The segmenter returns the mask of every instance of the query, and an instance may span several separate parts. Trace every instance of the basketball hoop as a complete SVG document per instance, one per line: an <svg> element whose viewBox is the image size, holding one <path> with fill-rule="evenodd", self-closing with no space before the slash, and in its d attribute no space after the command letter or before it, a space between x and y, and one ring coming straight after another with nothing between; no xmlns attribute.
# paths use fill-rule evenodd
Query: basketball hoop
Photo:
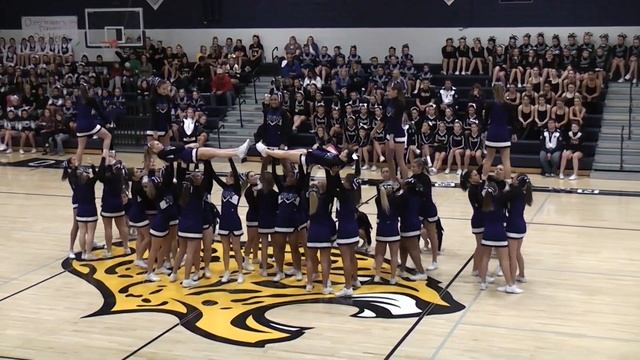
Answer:
<svg viewBox="0 0 640 360"><path fill-rule="evenodd" d="M105 46L103 47L113 48L117 48L118 46L118 40L114 39L110 40L104 41L101 43Z"/></svg>

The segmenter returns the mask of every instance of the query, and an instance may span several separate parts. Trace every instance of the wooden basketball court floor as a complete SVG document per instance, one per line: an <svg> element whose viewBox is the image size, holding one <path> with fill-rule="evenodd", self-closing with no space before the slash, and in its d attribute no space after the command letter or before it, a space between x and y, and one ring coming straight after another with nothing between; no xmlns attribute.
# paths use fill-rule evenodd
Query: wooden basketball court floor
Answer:
<svg viewBox="0 0 640 360"><path fill-rule="evenodd" d="M469 222L470 210L465 194L458 189L436 188L433 193L445 228L444 245L439 269L430 273L437 290L447 286L448 297L429 298L441 304L431 309L401 300L386 306L390 311L367 312L352 316L360 311L357 303L329 301L318 303L286 299L287 305L275 306L263 315L285 333L292 328L305 329L293 338L260 346L248 346L244 336L217 311L210 320L222 334L217 338L210 336L189 319L164 311L139 311L144 305L115 304L123 311L87 317L105 306L99 284L107 284L104 279L86 279L62 268L66 254L71 216L70 196L67 184L59 180L60 170L0 166L0 357L27 359L169 359L181 357L203 359L381 359L390 354L395 359L636 359L640 356L640 201L640 197L568 194L535 192L533 206L525 211L530 225L523 246L528 280L521 295L509 295L497 292L494 285L482 293L466 262L475 248ZM640 190L637 182L593 180L585 178L572 182L533 177L535 185L567 186L616 190ZM229 283L221 292L209 294L210 303L203 302L195 312L201 315L209 310L216 299L249 288L249 282L263 280L252 275L244 285ZM407 280L403 290L363 286L358 292L401 292L418 285ZM185 293L177 285L171 284L163 277L171 298ZM362 207L375 225L375 208L372 202ZM106 268L119 259L95 261L95 267ZM4 162L25 159L16 154L0 158ZM269 337L272 333L255 330L250 337ZM104 236L100 222L95 236L100 243ZM455 175L438 175L435 179L455 181ZM123 155L126 162L134 165L138 157ZM364 188L363 199L370 198L373 188ZM216 169L227 170L226 163L215 163ZM219 264L214 266L214 277L220 277ZM497 262L493 259L489 268L495 269ZM78 262L69 269L82 269ZM257 164L242 164L245 170ZM423 308L427 315L418 321ZM369 304L367 309L383 309ZM422 254L424 264L430 257ZM213 196L218 202L219 191Z"/></svg>

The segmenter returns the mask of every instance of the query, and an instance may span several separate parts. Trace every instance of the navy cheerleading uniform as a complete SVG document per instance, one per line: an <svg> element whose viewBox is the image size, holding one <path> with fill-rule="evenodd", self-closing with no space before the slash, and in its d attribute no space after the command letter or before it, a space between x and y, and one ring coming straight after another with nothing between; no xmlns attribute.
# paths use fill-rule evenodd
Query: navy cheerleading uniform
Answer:
<svg viewBox="0 0 640 360"><path fill-rule="evenodd" d="M437 208L433 200L432 193L432 183L428 174L423 172L421 173L414 174L410 177L416 182L410 188L416 191L417 195L421 197L420 218L424 221L431 223L435 223L439 220Z"/></svg>
<svg viewBox="0 0 640 360"><path fill-rule="evenodd" d="M201 185L204 191L204 202L203 225L202 227L203 231L212 228L215 233L217 226L220 217L220 213L218 209L215 204L211 202L211 197L213 185L213 169L212 165L210 161L204 161L204 175L202 185ZM207 176L208 173L211 176Z"/></svg>
<svg viewBox="0 0 640 360"><path fill-rule="evenodd" d="M359 201L361 188L361 182L359 178L360 172L360 164L357 160L356 165L355 177L349 189L346 188L340 178L339 173L332 177L331 183L327 182L327 186L335 186L337 190L338 207L336 213L338 222L336 243L339 245L350 245L359 243L359 231L357 202Z"/></svg>
<svg viewBox="0 0 640 360"><path fill-rule="evenodd" d="M499 190L497 195L494 195L492 202L493 202L493 210L483 212L484 228L483 237L481 241L482 245L493 247L504 247L508 246L507 235L504 225L507 219L506 218L505 205L502 192Z"/></svg>
<svg viewBox="0 0 640 360"><path fill-rule="evenodd" d="M103 190L101 200L101 210L100 215L104 218L117 218L125 215L125 209L122 200L122 196L124 188L124 181L123 174L117 168L122 165L105 165L105 161L103 159L98 170L98 178L103 184Z"/></svg>
<svg viewBox="0 0 640 360"><path fill-rule="evenodd" d="M482 208L482 188L483 184L470 184L468 191L468 199L473 211L471 219L471 226L473 234L482 234L484 231L484 220Z"/></svg>
<svg viewBox="0 0 640 360"><path fill-rule="evenodd" d="M230 185L226 184L213 170L213 180L222 188L221 201L221 210L218 234L224 236L232 235L238 237L243 235L243 230L241 220L238 213L238 209L241 193L241 181L236 166L232 159L229 159L229 161L234 179L234 184Z"/></svg>
<svg viewBox="0 0 640 360"><path fill-rule="evenodd" d="M77 172L77 168L72 168L69 176L70 182L74 184L74 192L78 205L76 209L76 221L78 222L89 223L96 222L98 218L97 209L95 202L95 185L98 179L97 176L97 172L94 166L91 167L92 176L84 182L79 179Z"/></svg>
<svg viewBox="0 0 640 360"><path fill-rule="evenodd" d="M145 212L144 195L144 191L142 185L141 180L134 181L133 180L131 184L131 197L125 206L125 210L127 215L129 226L135 228L142 228L148 226L150 223L147 216Z"/></svg>
<svg viewBox="0 0 640 360"><path fill-rule="evenodd" d="M247 228L258 228L259 211L259 207L257 195L257 190L256 189L257 185L249 185L245 191L244 196L248 206L248 209L246 213L245 224Z"/></svg>
<svg viewBox="0 0 640 360"><path fill-rule="evenodd" d="M405 106L398 98L392 98L386 104L386 116L383 118L385 122L385 131L389 141L393 136L393 139L396 144L404 144L406 139L406 133L403 124L403 118L405 111Z"/></svg>
<svg viewBox="0 0 640 360"><path fill-rule="evenodd" d="M308 170L312 165L318 165L324 167L325 169L329 169L333 167L338 167L341 169L345 167L348 163L340 159L340 155L336 152L328 150L322 147L315 148L317 149L308 150L306 154L301 154L299 163L304 165Z"/></svg>
<svg viewBox="0 0 640 360"><path fill-rule="evenodd" d="M205 201L207 193L205 188L207 183L212 181L213 175L212 166L208 171L206 167L205 168L201 184L197 186L192 185L188 187L189 194L180 193L180 198L185 196L189 198L184 203L180 202L180 214L178 226L178 236L185 239L192 240L198 240L202 239L205 220ZM181 187L181 191L187 191L186 189Z"/></svg>
<svg viewBox="0 0 640 360"><path fill-rule="evenodd" d="M166 147L157 154L158 158L165 161L173 161L180 160L184 164L198 163L197 156L199 148L187 147L181 144L176 144L176 146L170 146Z"/></svg>
<svg viewBox="0 0 640 360"><path fill-rule="evenodd" d="M298 166L298 174L299 180L297 181L302 181L302 186L300 189L300 203L298 209L297 216L298 222L297 231L301 231L307 228L307 224L309 220L309 201L308 196L310 177L310 172L305 172L304 165L300 164Z"/></svg>
<svg viewBox="0 0 640 360"><path fill-rule="evenodd" d="M272 172L275 183L278 190L277 207L277 213L275 223L275 232L286 234L290 234L297 230L299 223L298 215L297 214L300 210L301 199L300 194L303 187L303 179L298 178L295 185L285 185L277 174L276 164L272 161Z"/></svg>
<svg viewBox="0 0 640 360"><path fill-rule="evenodd" d="M419 236L421 231L422 225L420 220L421 204L422 200L418 191L417 192L415 181L409 178L406 189L399 192L400 210L399 209L400 223L400 236L403 238L407 238Z"/></svg>
<svg viewBox="0 0 640 360"><path fill-rule="evenodd" d="M309 228L307 246L311 248L330 248L335 240L337 231L335 222L331 214L334 200L335 198L335 187L331 187L327 182L326 191L321 194L317 194L318 200L316 211L309 216ZM331 175L328 170L325 170L326 178L330 179Z"/></svg>
<svg viewBox="0 0 640 360"><path fill-rule="evenodd" d="M525 193L519 188L512 188L507 194L507 203L508 207L505 231L508 239L518 240L523 239L526 233L526 223L524 217L524 211L526 206Z"/></svg>
<svg viewBox="0 0 640 360"><path fill-rule="evenodd" d="M171 112L172 102L170 96L157 94L151 98L152 115L150 127L146 132L146 136L154 136L154 133L161 137L166 135L170 127L172 119L171 118Z"/></svg>
<svg viewBox="0 0 640 360"><path fill-rule="evenodd" d="M258 136L268 148L275 149L279 148L282 144L286 144L288 136L290 132L291 126L289 123L287 113L281 108L264 107L263 112L263 123L258 130Z"/></svg>
<svg viewBox="0 0 640 360"><path fill-rule="evenodd" d="M272 189L267 192L264 191L264 189L260 189L257 194L258 202L258 210L260 215L258 219L258 232L261 234L270 234L275 232L276 222L277 219L278 203L279 194L276 190Z"/></svg>
<svg viewBox="0 0 640 360"><path fill-rule="evenodd" d="M178 224L178 212L174 202L174 186L173 182L174 174L174 164L170 162L164 168L160 177L156 176L150 179L151 183L150 186L154 186L156 190L154 201L155 201L158 212L153 218L151 223L150 232L152 236L161 238L165 236L169 233L170 226L174 226Z"/></svg>
<svg viewBox="0 0 640 360"><path fill-rule="evenodd" d="M496 102L487 105L487 112L489 113L488 120L488 126L485 144L487 147L496 148L507 148L511 146L511 141L510 116L511 112L509 106L506 102L500 103Z"/></svg>
<svg viewBox="0 0 640 360"><path fill-rule="evenodd" d="M376 242L392 242L400 240L399 223L399 215L397 211L399 208L397 199L394 193L388 194L389 210L387 213L382 205L381 197L381 191L386 191L386 189L393 188L394 184L390 182L385 182L376 188L377 194L375 201L377 213ZM385 190L381 190L382 186Z"/></svg>
<svg viewBox="0 0 640 360"><path fill-rule="evenodd" d="M107 119L97 101L91 97L84 99L80 98L75 107L76 111L76 134L78 138L87 137L91 137L97 133L103 128L98 123L92 115L92 111L95 111L103 119Z"/></svg>

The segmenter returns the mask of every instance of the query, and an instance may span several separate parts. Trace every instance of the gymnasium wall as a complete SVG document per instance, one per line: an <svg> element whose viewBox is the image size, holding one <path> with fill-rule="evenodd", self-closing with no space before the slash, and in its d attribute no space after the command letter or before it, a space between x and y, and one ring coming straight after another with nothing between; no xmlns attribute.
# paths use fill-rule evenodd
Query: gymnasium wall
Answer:
<svg viewBox="0 0 640 360"><path fill-rule="evenodd" d="M211 36L241 38L247 46L252 34L259 34L265 47L265 55L270 61L272 48L279 46L279 55L289 36L294 35L302 42L309 35L313 35L319 44L328 46L341 45L345 52L351 44L357 44L362 58L367 59L372 55L384 56L389 46L399 47L408 42L418 62L439 62L440 48L445 38L465 35L470 39L478 35L484 40L491 35L497 36L499 42L505 42L510 34L536 33L543 30L549 39L554 32L560 34L565 42L567 33L590 31L597 35L607 31L614 41L616 33L640 34L640 0L586 0L576 1L534 0L530 3L501 4L498 0L457 0L449 7L441 0L416 1L412 0L279 0L275 1L253 0L165 0L157 10L153 10L144 0L69 0L61 2L22 1L23 6L3 6L9 1L0 0L3 11L0 15L1 27L14 30L0 30L0 37L23 37L19 18L24 15L77 15L79 28L84 29L84 7L143 7L146 33L154 39L162 39L166 45L182 44L192 60L200 45L210 45ZM77 53L87 53L92 58L99 53L108 59L113 57L113 51L108 49L85 49L83 31L79 31L79 39L73 42Z"/></svg>

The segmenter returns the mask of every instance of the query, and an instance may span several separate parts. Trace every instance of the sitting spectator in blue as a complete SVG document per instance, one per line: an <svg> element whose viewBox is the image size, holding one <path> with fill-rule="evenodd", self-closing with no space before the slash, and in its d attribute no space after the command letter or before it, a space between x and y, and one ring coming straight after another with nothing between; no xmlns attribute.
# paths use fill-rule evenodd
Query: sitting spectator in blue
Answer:
<svg viewBox="0 0 640 360"><path fill-rule="evenodd" d="M105 110L106 110L105 114L107 115L109 123L113 123L117 124L122 117L126 115L126 108L125 99L120 88L115 88L113 95L108 97L106 103Z"/></svg>
<svg viewBox="0 0 640 360"><path fill-rule="evenodd" d="M196 113L202 112L205 105L204 101L201 97L199 91L195 90L192 93L192 94L191 98L189 102L189 107L192 107Z"/></svg>
<svg viewBox="0 0 640 360"><path fill-rule="evenodd" d="M539 154L544 176L555 176L560 162L560 158L562 151L562 147L563 141L561 133L556 127L556 121L553 119L549 119L546 129L540 138L541 147L540 156Z"/></svg>
<svg viewBox="0 0 640 360"><path fill-rule="evenodd" d="M281 77L290 79L293 78L298 78L302 76L302 72L300 64L294 59L293 55L287 53L286 60L282 62L281 73Z"/></svg>
<svg viewBox="0 0 640 360"><path fill-rule="evenodd" d="M138 112L140 116L151 115L150 104L151 89L147 80L143 79L140 83L137 90L137 94Z"/></svg>

